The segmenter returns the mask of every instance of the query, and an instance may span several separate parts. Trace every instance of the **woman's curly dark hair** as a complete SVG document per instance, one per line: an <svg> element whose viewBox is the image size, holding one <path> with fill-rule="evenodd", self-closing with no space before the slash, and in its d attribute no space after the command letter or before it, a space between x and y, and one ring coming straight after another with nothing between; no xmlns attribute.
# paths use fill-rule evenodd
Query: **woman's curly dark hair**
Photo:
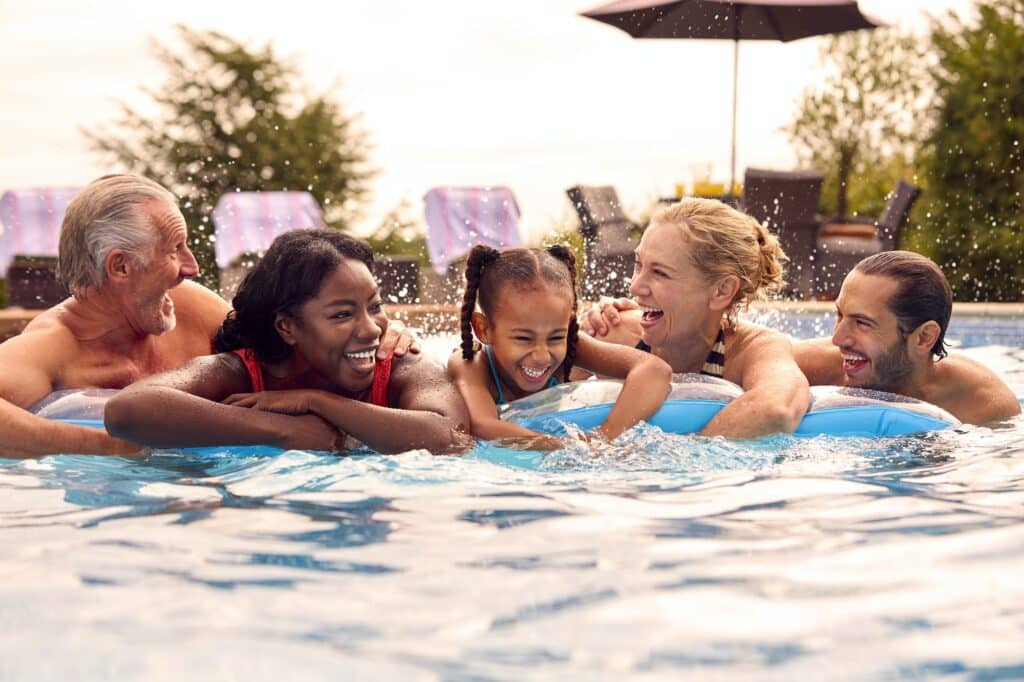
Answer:
<svg viewBox="0 0 1024 682"><path fill-rule="evenodd" d="M286 233L276 238L262 259L245 277L232 301L232 310L222 324L213 341L213 347L219 353L250 347L261 362L279 362L291 355L291 348L280 336L275 327L278 313L295 314L297 308L317 295L324 279L346 258L364 263L372 272L373 258L372 251L366 243L332 229L303 230Z"/></svg>
<svg viewBox="0 0 1024 682"><path fill-rule="evenodd" d="M499 251L488 246L478 244L470 251L465 270L466 286L461 312L462 358L470 360L475 354L471 317L477 306L487 315L491 314L502 288L511 285L521 289L535 285L538 281L570 287L573 295L572 312L568 328L566 357L562 365L564 380L568 381L575 357L578 337L577 310L576 267L574 254L567 246L559 244L543 249L516 248Z"/></svg>

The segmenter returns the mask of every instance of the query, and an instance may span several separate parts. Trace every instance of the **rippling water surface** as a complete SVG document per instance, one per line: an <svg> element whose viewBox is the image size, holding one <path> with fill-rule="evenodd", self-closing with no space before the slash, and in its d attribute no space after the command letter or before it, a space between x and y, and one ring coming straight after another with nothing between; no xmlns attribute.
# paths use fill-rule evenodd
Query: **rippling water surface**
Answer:
<svg viewBox="0 0 1024 682"><path fill-rule="evenodd" d="M0 679L198 678L295 679L384 678L427 679L679 677L1016 679L1024 675L1024 423L1018 419L997 428L973 427L903 439L776 438L744 443L669 435L643 427L608 452L566 451L545 455L538 470L517 465L515 454L482 447L466 458L434 457L425 452L340 458L294 451L272 456L154 454L140 461L67 455L24 461L0 459ZM996 368L1024 396L1024 340L972 346L965 351ZM964 327L963 345L987 340ZM437 352L451 340L432 341Z"/></svg>

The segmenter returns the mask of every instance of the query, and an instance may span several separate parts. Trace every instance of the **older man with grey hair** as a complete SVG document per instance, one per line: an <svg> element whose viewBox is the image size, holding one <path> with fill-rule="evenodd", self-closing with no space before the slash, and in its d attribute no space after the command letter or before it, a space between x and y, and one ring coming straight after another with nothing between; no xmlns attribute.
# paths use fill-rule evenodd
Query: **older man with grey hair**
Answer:
<svg viewBox="0 0 1024 682"><path fill-rule="evenodd" d="M105 431L47 420L30 413L26 409L55 390L83 388L122 388L139 379L180 365L191 358L211 353L211 340L230 309L218 295L189 280L199 273L197 262L187 245L187 227L174 195L158 184L138 175L108 175L91 182L71 201L65 214L59 245L58 276L73 296L37 316L20 335L0 344L0 457L29 457L52 453L125 454L139 451L138 446L109 436ZM338 434L322 420L282 416L287 446L327 450ZM404 337L399 354L408 347L408 337ZM386 348L394 347L396 338L393 333Z"/></svg>

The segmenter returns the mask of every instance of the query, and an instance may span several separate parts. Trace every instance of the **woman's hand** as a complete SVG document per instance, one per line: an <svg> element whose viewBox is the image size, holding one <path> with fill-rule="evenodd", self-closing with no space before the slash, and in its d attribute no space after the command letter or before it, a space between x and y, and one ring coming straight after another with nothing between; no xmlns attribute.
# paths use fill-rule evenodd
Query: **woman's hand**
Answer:
<svg viewBox="0 0 1024 682"><path fill-rule="evenodd" d="M222 401L224 404L292 415L301 415L313 412L311 405L317 391L309 390L279 390L253 393L239 393L230 395Z"/></svg>
<svg viewBox="0 0 1024 682"><path fill-rule="evenodd" d="M312 413L300 416L293 417L291 427L280 445L286 449L311 450L333 452L341 452L346 450L346 434L341 432L332 424Z"/></svg>
<svg viewBox="0 0 1024 682"><path fill-rule="evenodd" d="M606 336L612 327L618 326L621 320L618 313L622 311L639 309L639 305L630 298L621 298L615 299L603 297L600 301L594 304L587 310L580 314L579 319L580 330L591 336L598 337Z"/></svg>

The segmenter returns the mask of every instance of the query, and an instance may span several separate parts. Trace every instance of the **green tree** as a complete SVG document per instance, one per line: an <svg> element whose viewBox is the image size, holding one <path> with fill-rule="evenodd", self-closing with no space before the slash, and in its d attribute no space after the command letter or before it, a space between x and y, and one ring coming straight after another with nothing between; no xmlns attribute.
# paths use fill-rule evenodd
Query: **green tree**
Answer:
<svg viewBox="0 0 1024 682"><path fill-rule="evenodd" d="M917 238L921 249L942 265L959 300L1020 300L1024 294L1024 123L1024 0L992 0L977 4L975 16L966 21L951 15L933 27L932 40L939 59L936 75L937 122L924 150L926 217Z"/></svg>
<svg viewBox="0 0 1024 682"><path fill-rule="evenodd" d="M422 218L416 215L412 205L408 199L404 198L384 215L376 230L367 240L375 254L416 258L422 268L429 267L430 263L425 239L426 229Z"/></svg>
<svg viewBox="0 0 1024 682"><path fill-rule="evenodd" d="M828 38L819 53L826 75L823 83L805 90L798 104L795 120L783 128L796 148L800 161L825 173L822 210L845 218L849 211L870 211L880 206L897 178L878 178L878 169L899 166L892 159L913 159L913 149L923 136L919 115L922 86L926 81L925 57L915 38L884 30L849 32Z"/></svg>
<svg viewBox="0 0 1024 682"><path fill-rule="evenodd" d="M94 150L164 185L181 198L181 207L190 228L190 243L204 272L204 284L215 286L218 274L214 262L211 213L220 195L237 190L309 190L324 209L326 222L344 230L359 211L373 173L367 166L368 143L355 117L346 114L328 94L311 95L302 88L295 68L277 57L268 45L255 51L220 33L178 27L181 50L158 44L155 52L169 74L161 89L148 91L157 113L149 116L122 104L122 114L111 128L85 132Z"/></svg>

